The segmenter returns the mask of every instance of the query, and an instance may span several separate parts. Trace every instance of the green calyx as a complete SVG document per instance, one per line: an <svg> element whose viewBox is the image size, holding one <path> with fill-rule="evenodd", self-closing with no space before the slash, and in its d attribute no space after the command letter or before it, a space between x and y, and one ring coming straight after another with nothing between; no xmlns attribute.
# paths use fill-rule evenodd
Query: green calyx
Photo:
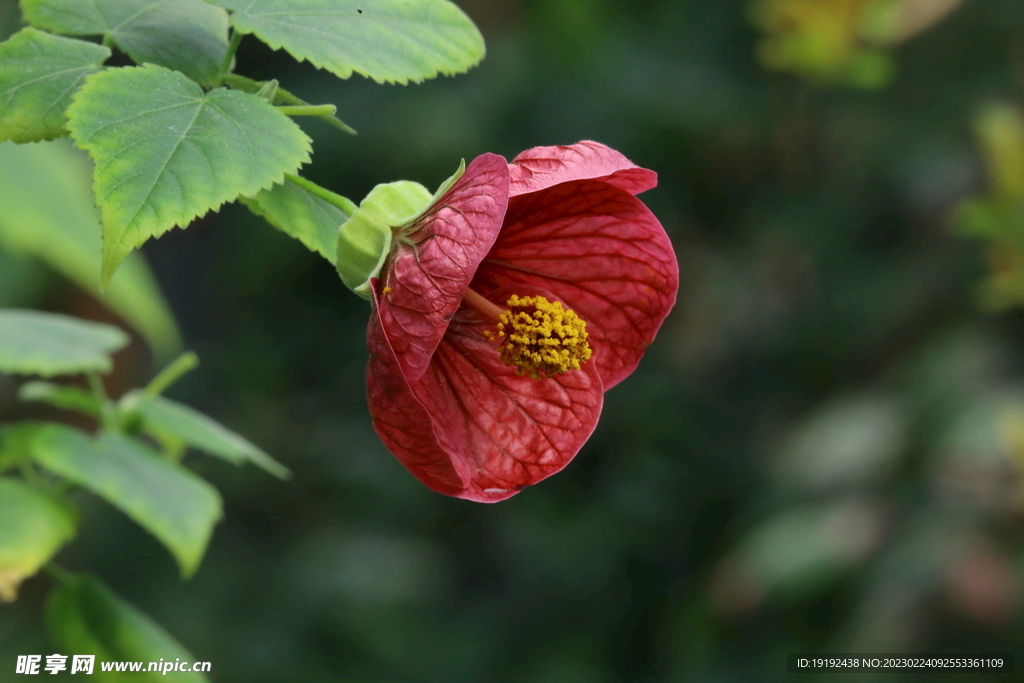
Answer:
<svg viewBox="0 0 1024 683"><path fill-rule="evenodd" d="M412 181L400 181L378 185L364 198L359 207L341 227L339 233L336 266L344 284L363 298L371 299L370 280L378 275L391 249L393 227L401 226L419 214L431 202L431 195L425 187Z"/></svg>
<svg viewBox="0 0 1024 683"><path fill-rule="evenodd" d="M372 300L370 280L378 276L391 251L394 237L401 233L401 229L415 222L446 193L464 172L465 166L463 161L457 173L444 182L433 195L421 184L411 181L400 181L378 185L363 199L358 208L339 229L336 266L344 284L358 295L368 300Z"/></svg>

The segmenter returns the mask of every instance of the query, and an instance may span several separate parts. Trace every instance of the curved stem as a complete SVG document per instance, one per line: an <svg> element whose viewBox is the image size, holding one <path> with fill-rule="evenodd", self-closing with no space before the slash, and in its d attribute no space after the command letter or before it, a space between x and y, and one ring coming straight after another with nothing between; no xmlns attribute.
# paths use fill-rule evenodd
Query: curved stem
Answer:
<svg viewBox="0 0 1024 683"><path fill-rule="evenodd" d="M199 363L198 355L189 351L182 354L157 374L144 389L144 393L150 397L156 397L163 393L168 387L182 376L197 367Z"/></svg>
<svg viewBox="0 0 1024 683"><path fill-rule="evenodd" d="M276 106L277 110L289 116L332 116L336 113L337 109L334 105L303 105L298 106Z"/></svg>
<svg viewBox="0 0 1024 683"><path fill-rule="evenodd" d="M291 174L285 174L286 179L341 210L347 216L351 216L356 208L355 204L343 196L334 193L302 177Z"/></svg>
<svg viewBox="0 0 1024 683"><path fill-rule="evenodd" d="M251 94L257 92L262 87L262 83L236 73L225 73L221 78L222 82L233 88L238 89Z"/></svg>
<svg viewBox="0 0 1024 683"><path fill-rule="evenodd" d="M231 67L231 63L238 48L244 34L237 31L233 31L231 39L224 58L221 64L216 81L216 86L222 85L224 77L228 74Z"/></svg>
<svg viewBox="0 0 1024 683"><path fill-rule="evenodd" d="M257 93L265 84L235 73L227 73L222 76L222 82L233 88L242 90L251 94ZM310 106L306 102L284 89L279 87L272 103L280 103L286 106ZM330 125L352 135L357 134L356 130L336 117L336 110L328 114L321 115L320 118Z"/></svg>
<svg viewBox="0 0 1024 683"><path fill-rule="evenodd" d="M91 372L87 374L88 383L94 397L100 405L101 411L101 424L103 428L113 431L118 431L117 420L108 397L101 378L97 372Z"/></svg>

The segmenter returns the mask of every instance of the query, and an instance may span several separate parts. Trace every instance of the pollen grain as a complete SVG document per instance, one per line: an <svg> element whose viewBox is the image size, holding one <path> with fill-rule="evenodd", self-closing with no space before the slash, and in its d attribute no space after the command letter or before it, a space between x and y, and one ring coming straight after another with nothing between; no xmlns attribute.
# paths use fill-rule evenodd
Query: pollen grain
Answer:
<svg viewBox="0 0 1024 683"><path fill-rule="evenodd" d="M580 370L580 364L591 358L592 351L587 341L586 323L573 310L564 308L560 301L551 302L542 296L524 296L512 295L507 302L507 309L502 312L496 326L496 333L487 335L493 340L498 342L501 358L506 364L516 368L519 375L527 375L536 379L548 378L572 370Z"/></svg>

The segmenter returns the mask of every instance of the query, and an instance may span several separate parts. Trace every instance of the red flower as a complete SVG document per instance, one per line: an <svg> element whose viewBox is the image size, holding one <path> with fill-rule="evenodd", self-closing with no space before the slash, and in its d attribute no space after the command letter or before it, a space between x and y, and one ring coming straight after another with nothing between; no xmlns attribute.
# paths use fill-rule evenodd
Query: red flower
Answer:
<svg viewBox="0 0 1024 683"><path fill-rule="evenodd" d="M368 398L375 429L389 450L425 485L440 493L481 502L498 502L562 469L576 454L596 427L605 391L632 373L675 301L679 268L668 238L658 220L634 195L656 186L656 173L635 166L618 152L589 140L568 146L534 148L517 156L510 165L501 155L485 154L472 161L461 178L417 221L394 235L392 250L379 279L372 282L375 306L368 330Z"/></svg>

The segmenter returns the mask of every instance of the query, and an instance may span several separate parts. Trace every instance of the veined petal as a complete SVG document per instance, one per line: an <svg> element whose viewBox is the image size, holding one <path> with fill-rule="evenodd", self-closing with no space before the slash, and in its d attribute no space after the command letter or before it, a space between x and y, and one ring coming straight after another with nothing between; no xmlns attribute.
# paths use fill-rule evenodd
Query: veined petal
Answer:
<svg viewBox="0 0 1024 683"><path fill-rule="evenodd" d="M561 183L582 180L601 180L634 195L657 186L657 174L653 171L636 166L622 154L600 143L592 141L582 141L573 145L536 147L521 153L509 164L510 176L510 193L512 197L545 189Z"/></svg>
<svg viewBox="0 0 1024 683"><path fill-rule="evenodd" d="M457 496L464 490L469 480L468 472L460 470L440 445L434 432L430 414L412 392L375 311L371 316L367 337L370 356L366 374L368 403L376 432L390 452L415 476L430 489L449 496Z"/></svg>
<svg viewBox="0 0 1024 683"><path fill-rule="evenodd" d="M369 400L376 430L390 451L421 481L436 492L479 502L498 502L562 469L580 450L595 428L606 391L632 372L674 304L678 286L678 264L662 225L634 195L656 185L656 175L600 143L585 141L571 146L534 148L507 164L495 154L478 157L449 191L409 227L396 229L393 249L380 282L373 280L374 310L367 338L372 356L367 374ZM535 343L531 334L540 335L543 348L570 344L567 329L528 321L510 322L502 311L513 296L542 296L573 322L572 363L510 345ZM501 338L506 345L499 351L497 319L512 325L535 325ZM475 295L462 303L469 285L499 308L495 310ZM532 367L547 358L543 372ZM559 340L545 336L557 328Z"/></svg>
<svg viewBox="0 0 1024 683"><path fill-rule="evenodd" d="M511 199L501 235L479 268L473 287L482 293L497 288L521 289L532 285L549 291L586 321L593 355L606 391L632 372L674 304L678 287L678 266L671 244L662 226L645 205L629 193L600 181L579 181Z"/></svg>
<svg viewBox="0 0 1024 683"><path fill-rule="evenodd" d="M508 199L508 167L504 158L494 154L485 154L474 159L460 179L417 222L405 236L409 244L396 235L392 255L377 286L376 295L380 324L385 331L404 375L412 383L423 374L479 264L493 244L500 230Z"/></svg>
<svg viewBox="0 0 1024 683"><path fill-rule="evenodd" d="M599 374L593 363L544 381L519 375L500 360L497 348L482 335L489 324L475 319L474 313L465 309L458 313L440 345L427 372L413 388L422 405L429 405L434 429L440 440L457 447L448 452L458 468L468 471L468 485L457 497L480 502L499 502L561 470L575 457L595 428L603 403L603 388Z"/></svg>

